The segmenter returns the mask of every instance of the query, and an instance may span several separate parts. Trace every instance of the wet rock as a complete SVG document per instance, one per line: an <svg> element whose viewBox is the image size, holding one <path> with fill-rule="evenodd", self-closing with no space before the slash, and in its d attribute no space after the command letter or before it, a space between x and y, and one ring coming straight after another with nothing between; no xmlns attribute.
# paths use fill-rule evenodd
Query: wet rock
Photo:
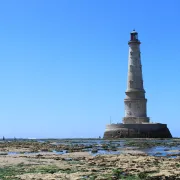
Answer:
<svg viewBox="0 0 180 180"><path fill-rule="evenodd" d="M92 172L97 172L97 170L95 169L91 169Z"/></svg>
<svg viewBox="0 0 180 180"><path fill-rule="evenodd" d="M36 155L37 158L40 158L44 155L41 154Z"/></svg>
<svg viewBox="0 0 180 180"><path fill-rule="evenodd" d="M97 153L98 151L98 149L95 149L95 148L91 150L91 153Z"/></svg>
<svg viewBox="0 0 180 180"><path fill-rule="evenodd" d="M97 163L93 162L88 162L87 164L90 166L93 166Z"/></svg>

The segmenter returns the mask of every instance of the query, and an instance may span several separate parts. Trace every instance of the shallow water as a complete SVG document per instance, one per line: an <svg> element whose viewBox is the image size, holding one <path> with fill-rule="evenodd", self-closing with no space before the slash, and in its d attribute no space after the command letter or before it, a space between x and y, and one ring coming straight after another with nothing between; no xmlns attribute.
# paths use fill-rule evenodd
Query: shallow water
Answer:
<svg viewBox="0 0 180 180"><path fill-rule="evenodd" d="M159 146L150 148L146 149L143 149L143 153L144 152L151 156L165 156L172 155L172 156L180 153L180 147L168 147L162 146Z"/></svg>
<svg viewBox="0 0 180 180"><path fill-rule="evenodd" d="M137 150L145 153L151 156L163 156L176 157L178 153L179 155L180 153L180 139L127 139L113 140L93 139L51 139L53 140L45 139L40 139L34 140L32 141L36 141L40 143L48 143L58 145L62 145L69 146L69 145L73 147L76 146L80 146L78 147L84 146L84 149L81 150L84 151L88 152L94 156L96 155L105 154L117 154L126 153L126 149L130 150L134 150L137 149ZM130 142L147 143L157 143L157 146L155 146L148 148L142 148L129 145L127 147L126 142ZM47 152L8 152L8 155L25 154L32 154L47 153ZM48 153L63 154L67 153L65 149L62 151L55 151L49 152ZM95 147L97 149L97 153L92 153L92 151ZM21 141L23 140L18 140Z"/></svg>
<svg viewBox="0 0 180 180"><path fill-rule="evenodd" d="M119 151L110 151L102 150L98 150L98 152L96 153L92 153L90 150L89 153L94 156L99 155L103 155L110 154L114 155L112 154L120 154L123 152Z"/></svg>

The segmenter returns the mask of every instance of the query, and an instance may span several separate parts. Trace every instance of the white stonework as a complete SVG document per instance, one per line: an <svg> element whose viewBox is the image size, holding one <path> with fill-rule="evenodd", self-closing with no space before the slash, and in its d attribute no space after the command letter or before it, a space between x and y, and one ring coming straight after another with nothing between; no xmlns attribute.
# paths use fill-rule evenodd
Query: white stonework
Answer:
<svg viewBox="0 0 180 180"><path fill-rule="evenodd" d="M123 102L125 103L125 117L146 117L146 100L131 100Z"/></svg>
<svg viewBox="0 0 180 180"><path fill-rule="evenodd" d="M124 101L125 105L125 117L123 118L123 122L127 124L136 123L138 123L149 122L149 118L147 117L146 110L146 106L147 100L145 97L145 91L143 85L142 66L141 61L140 42L138 39L138 33L134 30L131 34L131 38L129 42L128 41L129 46L128 65L128 73L127 84L126 97Z"/></svg>

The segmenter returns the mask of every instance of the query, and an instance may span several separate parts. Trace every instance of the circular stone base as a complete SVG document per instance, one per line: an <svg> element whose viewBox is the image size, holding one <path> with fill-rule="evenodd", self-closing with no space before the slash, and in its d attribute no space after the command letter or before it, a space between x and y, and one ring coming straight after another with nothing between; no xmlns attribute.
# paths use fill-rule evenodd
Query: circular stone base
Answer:
<svg viewBox="0 0 180 180"><path fill-rule="evenodd" d="M154 123L145 123L143 124L111 124L106 126L106 129L104 133L104 137L102 138L106 139L125 138L172 138L172 136L166 124Z"/></svg>

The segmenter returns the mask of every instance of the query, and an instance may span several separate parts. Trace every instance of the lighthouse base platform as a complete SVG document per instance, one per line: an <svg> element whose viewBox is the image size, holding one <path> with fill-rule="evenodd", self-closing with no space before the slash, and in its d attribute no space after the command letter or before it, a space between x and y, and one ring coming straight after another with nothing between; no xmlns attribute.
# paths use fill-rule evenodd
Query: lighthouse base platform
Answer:
<svg viewBox="0 0 180 180"><path fill-rule="evenodd" d="M106 125L106 128L104 134L104 139L109 139L126 138L172 138L172 136L166 124L154 123L150 123L132 124L125 124L121 123L119 124L112 124Z"/></svg>

